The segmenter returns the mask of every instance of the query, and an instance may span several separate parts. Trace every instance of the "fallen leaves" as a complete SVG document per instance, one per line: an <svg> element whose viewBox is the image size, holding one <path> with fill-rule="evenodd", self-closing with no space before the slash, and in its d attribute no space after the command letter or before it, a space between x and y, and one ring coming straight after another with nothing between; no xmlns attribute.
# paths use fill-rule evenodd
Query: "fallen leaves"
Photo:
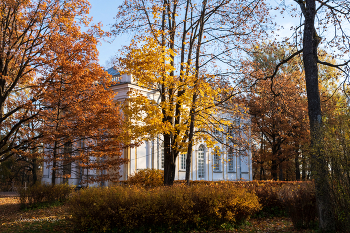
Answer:
<svg viewBox="0 0 350 233"><path fill-rule="evenodd" d="M66 220L70 218L70 216L66 210L66 206L56 206L40 209L20 210L19 197L0 197L0 217L1 221L0 226L0 232L48 232L52 231L61 232L72 232L72 227L69 221Z"/></svg>

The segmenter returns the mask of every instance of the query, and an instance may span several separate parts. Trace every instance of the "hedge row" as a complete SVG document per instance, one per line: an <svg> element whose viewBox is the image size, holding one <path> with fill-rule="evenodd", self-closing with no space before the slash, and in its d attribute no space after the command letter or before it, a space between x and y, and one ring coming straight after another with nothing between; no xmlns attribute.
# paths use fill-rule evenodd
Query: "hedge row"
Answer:
<svg viewBox="0 0 350 233"><path fill-rule="evenodd" d="M72 220L77 229L84 231L92 231L96 232L109 230L120 231L145 231L157 229L166 229L166 231L186 231L190 229L206 229L215 228L228 224L239 224L247 220L252 215L260 210L261 206L256 195L249 192L245 189L226 186L214 186L198 185L189 187L181 185L170 187L160 187L152 189L145 189L141 187L125 187L119 186L111 188L95 188L83 190L70 198L69 202L69 210L72 215Z"/></svg>
<svg viewBox="0 0 350 233"><path fill-rule="evenodd" d="M191 181L190 186L199 186L218 187L234 189L245 189L252 193L256 194L262 207L260 211L256 216L264 217L283 216L289 215L292 219L293 223L296 228L309 228L314 226L317 217L316 212L316 203L314 183L311 181L270 181ZM121 186L133 186L149 188L159 187L163 185L163 171L154 169L144 169L133 175L126 181L121 182ZM174 185L185 185L186 181L182 180L174 181Z"/></svg>
<svg viewBox="0 0 350 233"><path fill-rule="evenodd" d="M60 184L52 186L53 185L45 184L38 184L33 186L26 189L23 189L19 190L20 200L21 206L24 207L35 207L43 203L51 203L59 201L60 202L65 202L68 197L74 190L74 186L70 186L67 184Z"/></svg>
<svg viewBox="0 0 350 233"><path fill-rule="evenodd" d="M133 176L126 182L121 182L121 186L110 188L89 188L72 195L68 203L74 224L79 230L102 231L110 230L123 231L145 231L157 229L162 231L186 231L190 229L207 229L242 223L252 215L266 217L273 215L286 214L287 210L296 228L305 228L312 227L316 221L316 210L315 191L313 182L257 181L192 181L190 186L185 185L185 181L175 181L174 187L162 187L162 172L151 169L146 169ZM73 190L72 186L64 184L55 186L47 185L37 185L25 190L20 190L20 199L23 206L35 206L44 202L65 201Z"/></svg>

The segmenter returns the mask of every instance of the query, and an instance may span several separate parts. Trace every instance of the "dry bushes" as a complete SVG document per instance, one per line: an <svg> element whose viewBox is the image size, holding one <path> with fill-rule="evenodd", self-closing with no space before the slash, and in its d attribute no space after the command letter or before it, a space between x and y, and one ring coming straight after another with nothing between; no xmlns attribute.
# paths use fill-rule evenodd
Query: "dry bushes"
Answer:
<svg viewBox="0 0 350 233"><path fill-rule="evenodd" d="M314 182L310 181L269 181L252 181L245 185L259 197L259 201L262 206L262 211L258 214L265 216L271 215L274 216L288 215L292 219L293 225L296 229L303 228L313 228L317 225L316 223L317 217L316 200Z"/></svg>
<svg viewBox="0 0 350 233"><path fill-rule="evenodd" d="M138 185L148 187L158 187L163 185L164 176L164 172L163 170L155 169L143 169L138 171L132 175L128 177L127 184L134 185Z"/></svg>
<svg viewBox="0 0 350 233"><path fill-rule="evenodd" d="M310 181L218 181L214 182L208 181L192 181L191 185L203 185L223 187L244 188L257 195L262 208L255 216L258 217L275 217L290 216L295 228L314 228L316 224L317 216L314 182ZM177 181L174 183L183 183L183 181Z"/></svg>
<svg viewBox="0 0 350 233"><path fill-rule="evenodd" d="M309 182L305 182L298 185L286 185L282 187L279 193L279 197L282 203L286 208L292 220L293 224L295 228L311 228L315 226L316 222L317 213L316 208L316 201L315 188L313 183Z"/></svg>
<svg viewBox="0 0 350 233"><path fill-rule="evenodd" d="M54 186L47 184L38 184L28 188L27 190L23 189L19 190L20 197L20 201L22 208L25 207L35 207L43 203L52 203L57 201L60 202L64 202L73 191L74 190L74 186L70 186L67 184L59 184Z"/></svg>
<svg viewBox="0 0 350 233"><path fill-rule="evenodd" d="M97 188L82 190L69 200L69 209L72 216L72 220L77 229L101 232L106 230L127 231L132 230L147 231L150 229L166 229L166 231L186 231L190 229L203 229L216 228L224 224L238 224L243 222L260 209L260 205L257 196L247 191L243 188L238 189L234 187L196 185L191 187L180 185L170 187L161 187L147 190L140 187L129 187Z"/></svg>

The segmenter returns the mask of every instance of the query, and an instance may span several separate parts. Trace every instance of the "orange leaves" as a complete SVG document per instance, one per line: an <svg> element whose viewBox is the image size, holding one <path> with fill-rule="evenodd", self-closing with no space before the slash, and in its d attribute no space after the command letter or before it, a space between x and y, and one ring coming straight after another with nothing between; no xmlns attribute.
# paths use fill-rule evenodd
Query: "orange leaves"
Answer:
<svg viewBox="0 0 350 233"><path fill-rule="evenodd" d="M112 188L105 189L95 188L88 190L83 190L72 197L69 204L73 222L81 229L92 229L95 231L101 231L123 227L128 230L145 229L149 229L156 230L159 225L166 226L167 229L172 229L188 231L190 229L215 229L220 227L223 223L236 224L240 224L261 208L256 195L248 192L243 188L238 188L230 186L212 186L198 185L189 187L181 185L171 187L161 187L150 189L145 189L138 186L126 187L117 186Z"/></svg>
<svg viewBox="0 0 350 233"><path fill-rule="evenodd" d="M250 73L247 77L253 77L251 83L256 82L249 100L250 113L253 115L252 121L253 125L252 129L253 134L257 141L257 146L255 156L255 168L258 168L258 162L261 169L265 163L264 169L271 169L272 178L277 179L277 165L280 169L280 178L286 175L288 169L292 170L293 162L299 155L299 148L308 141L308 133L307 102L305 98L303 72L297 68L299 64L291 62L280 69L276 76L272 79L263 79L274 71L275 64L284 57L288 50L272 43L265 44L253 46L254 54L251 61L247 62L248 69Z"/></svg>
<svg viewBox="0 0 350 233"><path fill-rule="evenodd" d="M14 5L8 5L0 4L4 12L21 12L22 14L12 14L10 19L17 27L0 26L6 46L0 52L1 65L5 60L9 61L7 68L1 67L1 77L7 77L3 89L16 95L0 93L6 100L0 104L10 111L8 120L1 119L1 127L9 133L9 137L1 142L10 145L11 139L18 140L12 145L17 145L14 151L30 158L38 157L37 148L45 144L45 151L41 150L41 155L46 157L46 161L55 163L53 170L59 172L62 167L76 160L87 161L86 168L98 169L111 164L118 166L126 161L117 158L121 155L123 122L118 108L114 107L113 100L114 94L105 89L111 85L110 76L97 63L97 53L96 44L98 39L93 35L103 35L99 26L94 27L86 32L82 32L80 26L88 23L87 14L89 5L88 1L55 1L46 0L30 2L18 2ZM104 164L97 160L92 162L87 159L90 155L100 158L105 157L111 159ZM71 174L57 174L68 178ZM87 141L83 147L80 141ZM6 21L0 19L0 24ZM77 21L78 15L81 21ZM109 176L102 179L110 179Z"/></svg>
<svg viewBox="0 0 350 233"><path fill-rule="evenodd" d="M88 2L84 0L63 1L55 0L31 1L14 1L6 0L0 2L0 32L3 45L0 50L0 76L1 89L0 98L0 107L1 111L0 126L4 136L0 140L1 149L0 160L5 160L14 154L24 150L23 154L34 158L35 152L40 145L34 139L41 137L38 127L42 125L43 119L47 112L44 106L50 94L51 88L50 86L55 78L64 72L77 73L79 69L97 58L94 49L94 39L89 34L80 32L80 23L75 20L77 16L84 18L88 10Z"/></svg>
<svg viewBox="0 0 350 233"><path fill-rule="evenodd" d="M141 186L141 187L150 188L158 187L163 185L164 176L164 172L163 170L151 169L143 169L138 171L134 174L128 177L127 184Z"/></svg>

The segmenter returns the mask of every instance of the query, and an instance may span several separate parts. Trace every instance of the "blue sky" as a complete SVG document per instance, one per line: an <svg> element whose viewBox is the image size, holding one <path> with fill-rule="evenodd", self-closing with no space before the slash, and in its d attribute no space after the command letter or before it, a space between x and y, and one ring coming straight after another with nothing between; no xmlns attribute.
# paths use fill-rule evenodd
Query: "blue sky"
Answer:
<svg viewBox="0 0 350 233"><path fill-rule="evenodd" d="M109 31L111 27L115 20L113 19L118 11L118 6L124 2L124 0L90 0L91 7L90 12L90 17L93 17L93 23L102 22L104 31ZM102 66L106 66L106 63L114 56L118 55L118 50L124 45L128 45L132 39L132 35L125 35L115 38L108 38L104 41L98 46L99 54L99 62ZM285 28L278 32L281 37L290 36L291 34L289 28L294 24L298 24L300 20L286 16L284 18L277 12L273 12L272 15L277 15L276 22ZM268 0L273 4L277 4L281 3L281 0ZM291 0L283 0L288 5L294 2Z"/></svg>
<svg viewBox="0 0 350 233"><path fill-rule="evenodd" d="M103 28L105 31L109 31L114 21L113 17L115 17L119 5L122 4L123 0L90 0L91 7L90 12L90 17L93 17L93 23L97 24L99 22L103 23ZM99 63L103 66L105 66L107 61L118 53L118 50L124 45L128 45L131 39L131 36L126 35L116 38L108 38L104 41L98 46L99 54Z"/></svg>

